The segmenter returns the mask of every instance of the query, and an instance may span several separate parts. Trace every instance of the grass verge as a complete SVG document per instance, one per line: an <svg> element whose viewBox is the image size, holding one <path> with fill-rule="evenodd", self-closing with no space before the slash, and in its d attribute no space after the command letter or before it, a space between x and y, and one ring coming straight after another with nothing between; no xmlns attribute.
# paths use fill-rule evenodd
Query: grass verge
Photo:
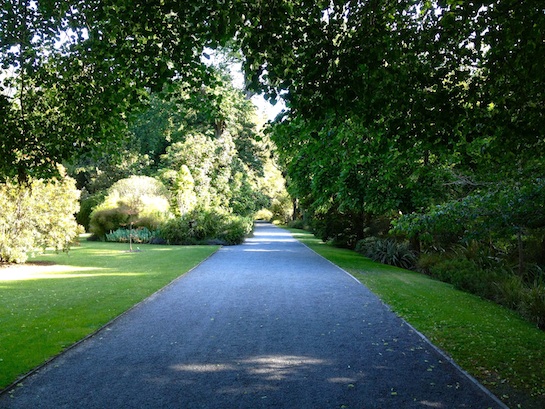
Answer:
<svg viewBox="0 0 545 409"><path fill-rule="evenodd" d="M53 253L41 255L31 260L25 265L0 269L0 390L13 382L19 377L101 327L111 320L189 270L217 250L218 246L163 246L139 245L140 252L128 252L127 244L92 242L82 242L80 246L74 248L68 253Z"/></svg>
<svg viewBox="0 0 545 409"><path fill-rule="evenodd" d="M340 267L349 272L374 292L396 313L412 325L452 358L465 370L477 379L511 408L539 409L545 407L545 333L523 319L516 313L491 302L458 290L450 285L430 278L425 275L374 262L353 251L333 247L325 244L311 234L300 230L289 229L297 239Z"/></svg>

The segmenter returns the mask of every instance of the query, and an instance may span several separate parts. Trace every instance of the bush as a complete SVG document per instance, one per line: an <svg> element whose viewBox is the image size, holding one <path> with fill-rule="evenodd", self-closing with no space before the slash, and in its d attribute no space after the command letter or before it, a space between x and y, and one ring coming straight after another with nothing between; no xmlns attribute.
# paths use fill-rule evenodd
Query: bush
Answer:
<svg viewBox="0 0 545 409"><path fill-rule="evenodd" d="M253 219L227 214L210 210L195 210L179 218L172 219L164 223L161 227L158 235L170 244L193 244L210 242L212 241L223 244L237 244L242 243L246 235L250 233L253 225Z"/></svg>
<svg viewBox="0 0 545 409"><path fill-rule="evenodd" d="M178 245L196 244L197 242L192 234L189 222L186 218L182 217L171 219L164 223L160 228L158 235L169 244Z"/></svg>
<svg viewBox="0 0 545 409"><path fill-rule="evenodd" d="M545 329L545 285L542 283L535 283L533 287L527 290L520 308L522 315L532 322L533 322L541 329Z"/></svg>
<svg viewBox="0 0 545 409"><path fill-rule="evenodd" d="M163 224L160 230L160 236L166 240L171 244L189 244L202 243L210 239L217 238L220 230L224 222L224 217L221 213L208 210L195 210L178 218L170 220Z"/></svg>
<svg viewBox="0 0 545 409"><path fill-rule="evenodd" d="M416 263L416 270L424 274L430 275L432 268L444 260L445 256L446 256L444 252L428 252L426 253L421 253Z"/></svg>
<svg viewBox="0 0 545 409"><path fill-rule="evenodd" d="M459 289L492 300L497 298L498 291L497 289L498 283L503 281L508 274L500 269L486 269L482 268L474 261L463 258L455 258L453 259L446 259L431 268L431 275L441 280L452 284Z"/></svg>
<svg viewBox="0 0 545 409"><path fill-rule="evenodd" d="M515 310L520 310L526 293L526 287L522 279L518 276L512 274L503 278L494 283L496 290L494 301L508 308Z"/></svg>
<svg viewBox="0 0 545 409"><path fill-rule="evenodd" d="M253 222L250 218L246 218L237 216L230 216L224 223L223 227L219 233L217 238L221 241L225 242L225 244L230 245L241 244L244 240L247 235L252 231L253 226Z"/></svg>
<svg viewBox="0 0 545 409"><path fill-rule="evenodd" d="M256 213L254 217L257 220L271 221L273 217L273 212L268 209L264 209L266 208L262 209L257 212Z"/></svg>
<svg viewBox="0 0 545 409"><path fill-rule="evenodd" d="M382 239L374 237L370 237L358 241L355 247L356 251L375 261L407 269L414 269L416 264L416 255L410 249L408 243L400 242L390 239Z"/></svg>
<svg viewBox="0 0 545 409"><path fill-rule="evenodd" d="M170 216L169 210L170 206L168 198L168 192L162 183L150 177L134 176L118 181L110 188L108 194L100 205L95 208L91 214L89 226L91 232L102 240L106 239L106 234L122 228L131 223L138 227L145 227L152 231L157 230L162 223Z"/></svg>
<svg viewBox="0 0 545 409"><path fill-rule="evenodd" d="M59 168L61 179L47 181L31 179L28 185L19 185L14 181L9 180L0 185L0 262L9 262L22 263L27 260L29 253L48 247L53 247L57 250L67 250L76 238L79 231L74 215L78 210L79 192L73 179L66 176L63 168Z"/></svg>
<svg viewBox="0 0 545 409"><path fill-rule="evenodd" d="M89 231L90 227L91 214L95 207L104 201L105 196L103 192L99 192L92 195L82 193L82 196L80 200L80 209L76 216L77 222L84 227L86 231Z"/></svg>
<svg viewBox="0 0 545 409"><path fill-rule="evenodd" d="M288 227L296 229L305 230L309 229L308 228L307 224L306 224L304 219L295 219L297 220L292 220L287 223Z"/></svg>
<svg viewBox="0 0 545 409"><path fill-rule="evenodd" d="M154 232L153 232L143 226L142 228L132 229L119 229L114 231L110 233L106 233L106 241L111 242L115 242L128 243L132 240L133 243L150 243L155 236Z"/></svg>
<svg viewBox="0 0 545 409"><path fill-rule="evenodd" d="M107 233L119 229L121 225L126 225L128 221L129 215L120 208L116 207L114 208L106 208L102 209L98 208L93 211L91 215L90 226L90 230L94 235L102 240L105 239Z"/></svg>

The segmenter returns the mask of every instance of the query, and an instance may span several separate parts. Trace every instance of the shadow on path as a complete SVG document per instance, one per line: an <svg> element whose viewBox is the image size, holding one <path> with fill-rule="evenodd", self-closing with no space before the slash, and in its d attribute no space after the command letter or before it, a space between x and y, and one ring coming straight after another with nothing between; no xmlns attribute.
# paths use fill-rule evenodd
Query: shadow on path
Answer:
<svg viewBox="0 0 545 409"><path fill-rule="evenodd" d="M349 408L502 408L501 404L453 366L410 327L392 313L368 290L351 277L292 238L290 234L269 224L257 224L254 236L239 246L225 247L199 266L92 337L53 361L14 390L0 398L1 408Z"/></svg>

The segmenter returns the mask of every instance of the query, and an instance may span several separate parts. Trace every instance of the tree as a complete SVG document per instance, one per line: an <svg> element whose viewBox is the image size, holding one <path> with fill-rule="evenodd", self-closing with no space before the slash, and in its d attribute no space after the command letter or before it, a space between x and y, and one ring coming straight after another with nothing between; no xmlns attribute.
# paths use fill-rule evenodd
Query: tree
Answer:
<svg viewBox="0 0 545 409"><path fill-rule="evenodd" d="M78 202L79 192L76 188L74 180L66 176L65 171L61 168L58 173L62 175L62 179L54 181L32 179L25 185L17 184L15 180L8 180L0 185L0 206L2 210L0 217L0 261L21 263L27 260L29 253L50 247L60 250L67 250L76 238L78 233L78 228L74 215L78 210L79 206Z"/></svg>
<svg viewBox="0 0 545 409"><path fill-rule="evenodd" d="M289 190L309 212L326 214L332 209L350 219L354 213L391 214L416 212L449 200L457 200L490 183L519 183L522 177L529 183L540 174L543 131L542 73L537 72L541 59L532 57L543 48L543 6L536 2L518 3L507 0L474 2L445 1L427 2L374 1L313 2L299 1L266 4L260 10L279 17L262 20L241 36L246 59L245 67L253 88L267 91L273 99L282 92L290 108L272 132L287 173ZM530 70L520 69L527 64Z"/></svg>
<svg viewBox="0 0 545 409"><path fill-rule="evenodd" d="M214 45L223 43L234 34L234 28L225 23L229 20L229 9L195 0L181 4L168 1L149 1L136 3L126 0L107 2L92 0L82 2L70 1L25 1L3 0L0 10L0 110L2 138L0 145L0 178L17 177L22 181L28 176L51 176L57 174L55 165L84 152L115 152L130 114L139 108L145 99L144 88L160 89L166 81L181 76L187 83L201 83L208 78L207 68L200 60L205 45Z"/></svg>

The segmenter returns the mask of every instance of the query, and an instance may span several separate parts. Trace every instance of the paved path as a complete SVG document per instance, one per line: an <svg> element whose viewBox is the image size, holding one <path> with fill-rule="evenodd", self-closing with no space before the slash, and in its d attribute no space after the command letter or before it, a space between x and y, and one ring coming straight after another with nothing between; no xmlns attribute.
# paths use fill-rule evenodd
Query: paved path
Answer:
<svg viewBox="0 0 545 409"><path fill-rule="evenodd" d="M242 245L223 248L198 267L117 320L93 337L67 352L25 381L23 386L0 398L0 408L253 408L307 408L311 409L354 408L502 408L500 404L465 376L408 326L388 310L374 295L350 276L293 239L289 234L268 224L258 224L254 236Z"/></svg>

